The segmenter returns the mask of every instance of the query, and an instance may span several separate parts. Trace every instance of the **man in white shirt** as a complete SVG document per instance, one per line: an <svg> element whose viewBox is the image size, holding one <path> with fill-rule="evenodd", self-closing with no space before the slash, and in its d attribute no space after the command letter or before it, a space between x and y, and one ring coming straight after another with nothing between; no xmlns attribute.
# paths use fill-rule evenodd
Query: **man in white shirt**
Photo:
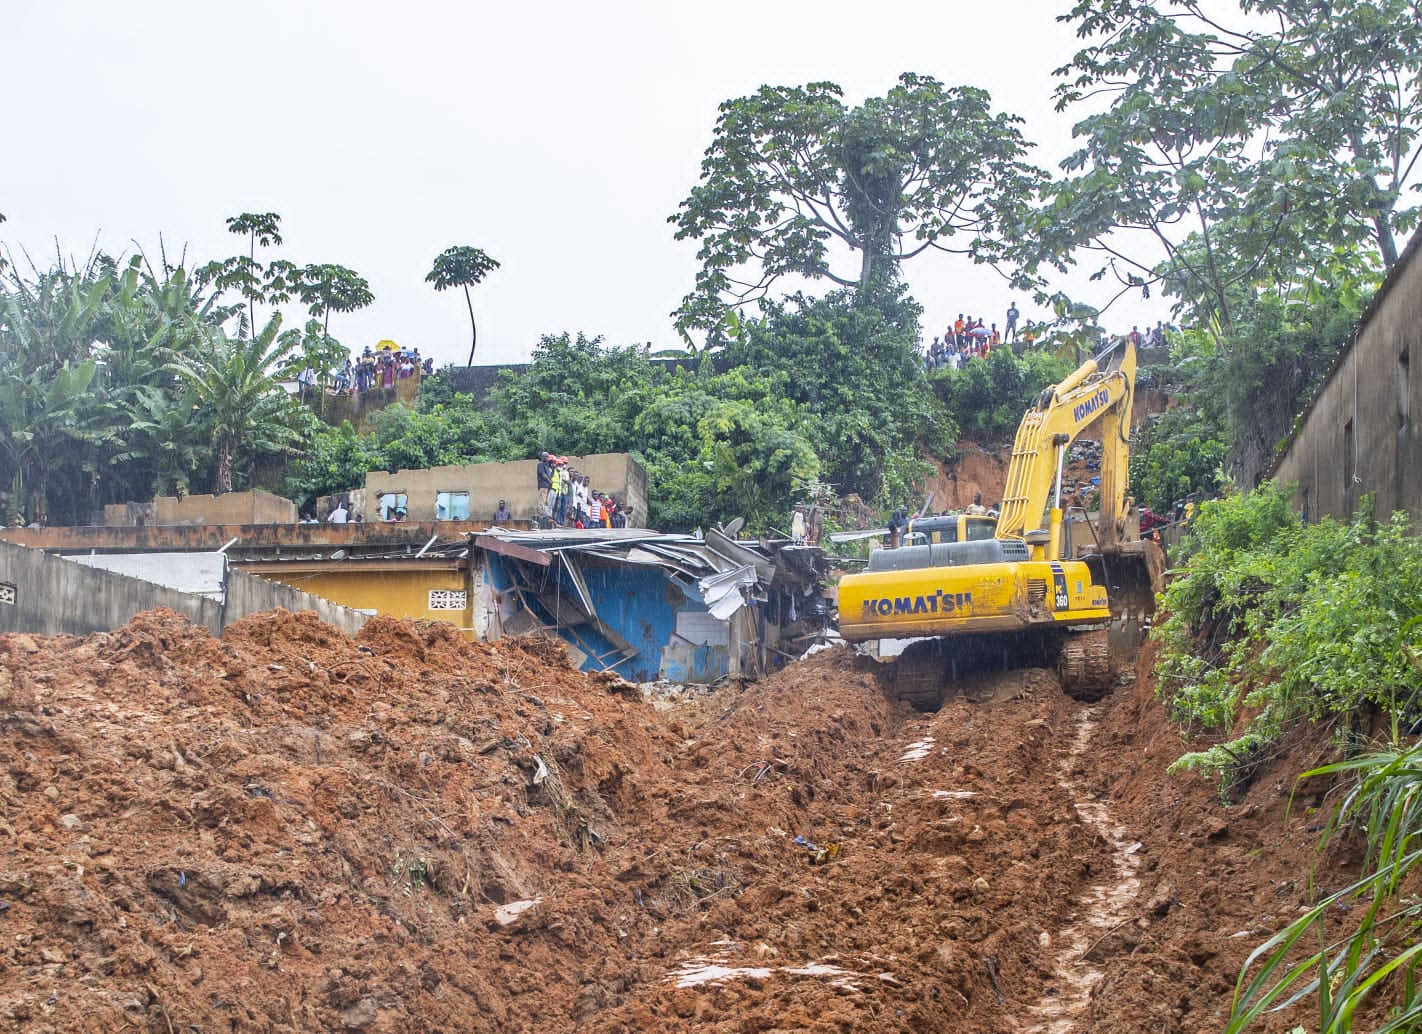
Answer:
<svg viewBox="0 0 1422 1034"><path fill-rule="evenodd" d="M348 522L349 518L349 513L343 501L339 501L336 507L331 513L329 517L329 522L333 524L344 524Z"/></svg>

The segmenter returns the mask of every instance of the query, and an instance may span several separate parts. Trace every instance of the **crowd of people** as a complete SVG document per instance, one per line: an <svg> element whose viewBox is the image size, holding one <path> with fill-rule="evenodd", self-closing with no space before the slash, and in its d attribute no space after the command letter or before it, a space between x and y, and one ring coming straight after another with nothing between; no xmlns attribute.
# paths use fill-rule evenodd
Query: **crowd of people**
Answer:
<svg viewBox="0 0 1422 1034"><path fill-rule="evenodd" d="M577 528L627 528L633 509L608 494L591 488L590 477L572 466L568 457L555 455L540 451L536 472L539 507L543 518L558 527Z"/></svg>
<svg viewBox="0 0 1422 1034"><path fill-rule="evenodd" d="M1009 304L1002 330L996 322L986 324L981 317L959 315L940 336L935 336L925 350L924 365L927 370L942 368L961 369L970 359L986 357L995 347L1018 342L1020 313L1015 302ZM1154 326L1143 331L1134 325L1129 334L1117 335L1101 334L1098 351L1105 351L1129 338L1138 348L1166 348L1166 332L1178 329L1159 320ZM1030 344L1035 340L1035 332L1029 328L1020 334L1020 340Z"/></svg>
<svg viewBox="0 0 1422 1034"><path fill-rule="evenodd" d="M419 349L394 349L384 348L373 351L368 345L357 360L347 360L343 368L337 371L334 378L334 389L341 394L364 393L375 388L392 388L398 381L421 374L428 375L433 373L433 358L421 358Z"/></svg>
<svg viewBox="0 0 1422 1034"><path fill-rule="evenodd" d="M986 324L981 317L959 314L956 320L946 328L942 336L936 336L926 350L925 365L930 370L943 367L959 369L970 359L985 357L992 349L1018 340L1018 327L1020 312L1013 301L1007 310L1003 329L999 330L997 323Z"/></svg>
<svg viewBox="0 0 1422 1034"><path fill-rule="evenodd" d="M1104 351L1127 340L1131 341L1137 348L1166 348L1166 331L1179 331L1177 327L1158 321L1155 326L1143 332L1135 324L1128 334L1111 336L1103 333L1098 342L1098 351Z"/></svg>

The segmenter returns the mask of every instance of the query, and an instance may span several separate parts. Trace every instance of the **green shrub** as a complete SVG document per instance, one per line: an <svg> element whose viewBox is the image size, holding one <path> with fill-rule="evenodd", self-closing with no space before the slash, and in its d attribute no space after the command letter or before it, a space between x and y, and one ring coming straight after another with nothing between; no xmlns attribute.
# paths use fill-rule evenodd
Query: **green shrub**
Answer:
<svg viewBox="0 0 1422 1034"><path fill-rule="evenodd" d="M1188 565L1163 594L1166 617L1154 633L1161 644L1160 691L1173 717L1189 730L1233 734L1233 741L1177 762L1182 767L1228 768L1239 751L1275 739L1290 722L1304 718L1324 720L1374 706L1398 726L1418 715L1418 677L1400 644L1400 632L1422 609L1422 546L1401 514L1379 527L1361 514L1348 524L1328 519L1304 526L1290 507L1288 491L1268 484L1247 495L1236 495L1202 505L1190 534ZM1254 715L1241 727L1239 719L1244 707Z"/></svg>

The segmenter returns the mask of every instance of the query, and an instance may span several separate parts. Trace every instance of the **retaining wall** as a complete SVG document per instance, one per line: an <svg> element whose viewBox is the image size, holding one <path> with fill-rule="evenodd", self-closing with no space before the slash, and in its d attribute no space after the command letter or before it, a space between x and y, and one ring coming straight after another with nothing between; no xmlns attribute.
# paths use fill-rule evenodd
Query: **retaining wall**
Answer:
<svg viewBox="0 0 1422 1034"><path fill-rule="evenodd" d="M219 636L226 625L252 613L281 608L293 611L309 610L347 634L355 634L370 616L287 586L239 571L227 570L225 602L164 587L129 575L90 567L33 549L0 542L0 633L21 632L45 635L81 635L116 629L144 611L166 606Z"/></svg>

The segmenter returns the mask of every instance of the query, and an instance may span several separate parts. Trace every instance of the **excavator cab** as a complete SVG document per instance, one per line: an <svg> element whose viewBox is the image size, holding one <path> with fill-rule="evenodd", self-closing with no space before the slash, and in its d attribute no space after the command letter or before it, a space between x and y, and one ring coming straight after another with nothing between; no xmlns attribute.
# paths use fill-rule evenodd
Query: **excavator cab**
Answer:
<svg viewBox="0 0 1422 1034"><path fill-rule="evenodd" d="M996 537L997 517L980 514L956 513L911 519L903 539L903 545L928 545L946 543L987 541Z"/></svg>

